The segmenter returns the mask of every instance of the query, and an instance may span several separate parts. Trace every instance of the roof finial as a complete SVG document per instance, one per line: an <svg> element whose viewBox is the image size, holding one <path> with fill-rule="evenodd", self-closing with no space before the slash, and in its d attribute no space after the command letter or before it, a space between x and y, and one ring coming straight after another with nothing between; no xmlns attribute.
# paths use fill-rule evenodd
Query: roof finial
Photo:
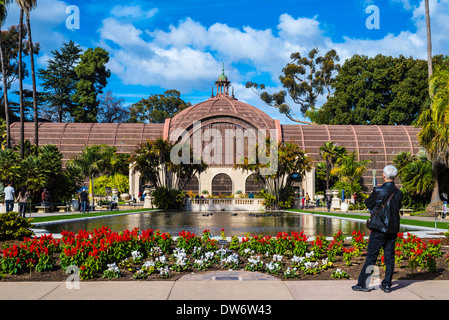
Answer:
<svg viewBox="0 0 449 320"><path fill-rule="evenodd" d="M222 64L222 74L224 74L224 61Z"/></svg>

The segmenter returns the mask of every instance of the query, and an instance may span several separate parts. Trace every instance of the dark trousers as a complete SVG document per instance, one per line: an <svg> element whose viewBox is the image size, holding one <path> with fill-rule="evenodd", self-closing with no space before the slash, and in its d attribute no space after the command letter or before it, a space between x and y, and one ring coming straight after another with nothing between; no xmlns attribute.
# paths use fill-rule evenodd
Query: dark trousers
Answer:
<svg viewBox="0 0 449 320"><path fill-rule="evenodd" d="M14 208L14 200L5 200L5 204L6 208L4 209L6 209L6 213L11 212Z"/></svg>
<svg viewBox="0 0 449 320"><path fill-rule="evenodd" d="M25 217L26 207L27 203L19 203L19 213L24 217Z"/></svg>
<svg viewBox="0 0 449 320"><path fill-rule="evenodd" d="M371 274L372 268L367 273L367 267L375 265L381 248L385 249L384 250L384 261L386 266L385 277L381 284L384 286L391 286L392 276L393 276L395 259L394 260L395 248L395 243L397 236L397 234L384 233L373 229L370 235L368 244L366 260L364 265L359 276L357 284L364 287L367 286L366 281Z"/></svg>

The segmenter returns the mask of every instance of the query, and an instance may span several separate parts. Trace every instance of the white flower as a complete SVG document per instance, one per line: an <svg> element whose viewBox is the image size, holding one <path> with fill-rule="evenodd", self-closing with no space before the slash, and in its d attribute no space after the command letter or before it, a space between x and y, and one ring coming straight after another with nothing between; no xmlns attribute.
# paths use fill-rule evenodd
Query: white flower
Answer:
<svg viewBox="0 0 449 320"><path fill-rule="evenodd" d="M210 260L213 259L215 253L211 251L207 252L206 252L204 256L205 256L206 260Z"/></svg>
<svg viewBox="0 0 449 320"><path fill-rule="evenodd" d="M119 272L119 268L116 265L116 263L111 263L113 264L108 264L107 266L109 271L118 272Z"/></svg>
<svg viewBox="0 0 449 320"><path fill-rule="evenodd" d="M294 257L290 260L294 263L298 263L299 264L303 263L303 262L305 259L305 257L292 256Z"/></svg>
<svg viewBox="0 0 449 320"><path fill-rule="evenodd" d="M193 262L196 264L200 266L203 266L204 262L203 259L197 259Z"/></svg>
<svg viewBox="0 0 449 320"><path fill-rule="evenodd" d="M150 261L145 261L145 262L142 267L143 268L148 268L155 267L155 262L152 260L148 260Z"/></svg>
<svg viewBox="0 0 449 320"><path fill-rule="evenodd" d="M319 265L318 264L317 262L305 262L304 264L305 268L309 269L314 268L315 268Z"/></svg>
<svg viewBox="0 0 449 320"><path fill-rule="evenodd" d="M249 248L247 248L243 250L244 254L249 254L247 253L252 254L255 253L253 252L255 251Z"/></svg>
<svg viewBox="0 0 449 320"><path fill-rule="evenodd" d="M140 252L136 250L137 251L132 251L131 254L132 255L132 259L138 259L142 258L142 256Z"/></svg>
<svg viewBox="0 0 449 320"><path fill-rule="evenodd" d="M162 267L158 269L158 270L162 276L165 275L169 274L170 272L168 266L164 266L166 267Z"/></svg>
<svg viewBox="0 0 449 320"><path fill-rule="evenodd" d="M280 255L274 254L273 257L273 261L281 261L283 257L284 256Z"/></svg>
<svg viewBox="0 0 449 320"><path fill-rule="evenodd" d="M311 253L305 253L306 258L310 258L314 256L314 251L309 252Z"/></svg>

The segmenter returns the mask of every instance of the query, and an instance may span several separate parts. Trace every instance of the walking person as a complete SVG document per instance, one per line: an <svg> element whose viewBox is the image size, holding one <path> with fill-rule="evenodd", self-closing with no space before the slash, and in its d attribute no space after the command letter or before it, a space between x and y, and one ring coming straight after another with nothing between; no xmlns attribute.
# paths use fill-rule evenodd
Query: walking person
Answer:
<svg viewBox="0 0 449 320"><path fill-rule="evenodd" d="M23 186L19 192L19 193L16 200L19 204L19 214L23 217L25 218L26 206L28 203L29 196L29 192L27 191L25 186Z"/></svg>
<svg viewBox="0 0 449 320"><path fill-rule="evenodd" d="M14 207L15 190L12 186L12 182L8 182L8 184L6 188L4 190L5 199L6 213L13 211Z"/></svg>
<svg viewBox="0 0 449 320"><path fill-rule="evenodd" d="M308 193L306 193L305 202L306 200L306 207L309 208L309 205L310 197Z"/></svg>
<svg viewBox="0 0 449 320"><path fill-rule="evenodd" d="M391 165L387 165L383 170L383 177L385 182L382 186L375 188L368 198L365 203L371 214L368 225L371 232L368 245L366 259L365 263L358 278L357 285L352 287L352 290L368 292L371 290L368 286L367 280L373 270L372 269L375 264L381 248L384 248L384 254L386 267L385 276L381 283L381 290L387 293L391 292L391 286L395 260L394 258L395 250L395 243L400 225L400 212L403 194L395 185L394 181L398 172L396 168Z"/></svg>

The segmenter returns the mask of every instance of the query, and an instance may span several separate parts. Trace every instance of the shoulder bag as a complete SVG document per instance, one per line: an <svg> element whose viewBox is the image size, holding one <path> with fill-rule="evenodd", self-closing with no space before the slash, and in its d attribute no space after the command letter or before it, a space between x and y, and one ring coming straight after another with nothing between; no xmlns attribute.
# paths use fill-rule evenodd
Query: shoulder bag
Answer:
<svg viewBox="0 0 449 320"><path fill-rule="evenodd" d="M373 217L381 211L388 203L394 196L396 192L397 191L394 191L383 205L376 210L377 211L372 214L371 214L370 218L367 220L366 225L368 229L371 229L369 225Z"/></svg>

